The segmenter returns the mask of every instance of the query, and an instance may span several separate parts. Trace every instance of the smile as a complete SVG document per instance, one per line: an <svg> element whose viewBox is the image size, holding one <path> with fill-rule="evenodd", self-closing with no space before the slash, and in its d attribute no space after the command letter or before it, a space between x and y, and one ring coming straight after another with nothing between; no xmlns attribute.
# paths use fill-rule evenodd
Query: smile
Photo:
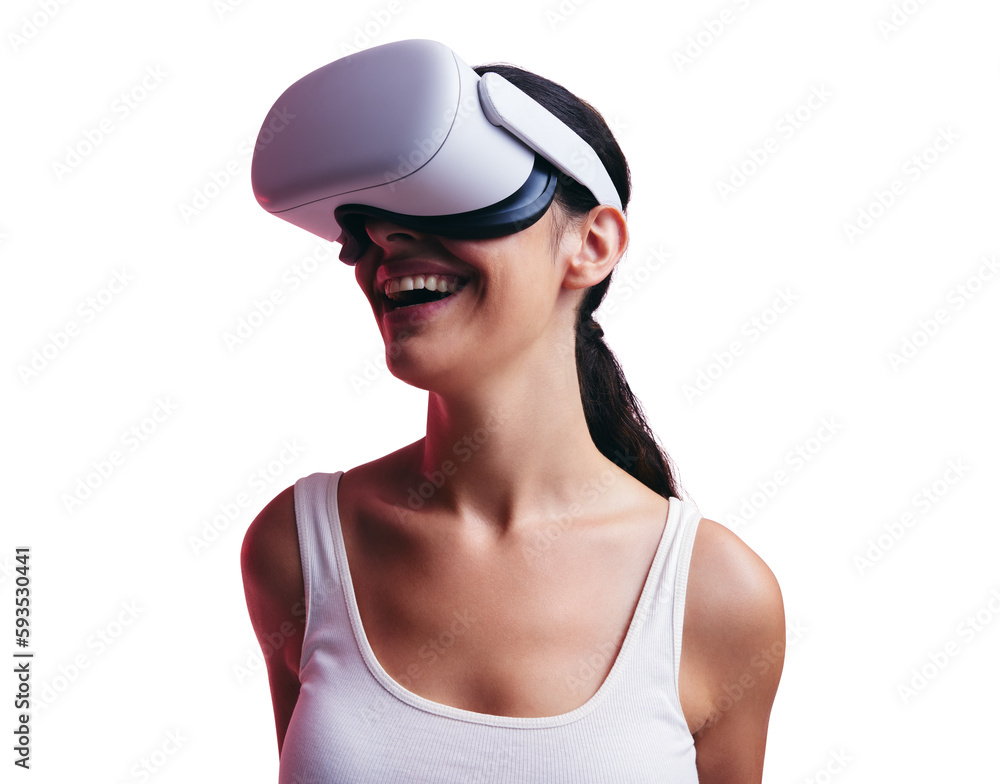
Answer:
<svg viewBox="0 0 1000 784"><path fill-rule="evenodd" d="M394 310L441 300L453 295L464 287L467 281L452 275L428 274L418 274L397 277L386 280L383 285L383 291Z"/></svg>

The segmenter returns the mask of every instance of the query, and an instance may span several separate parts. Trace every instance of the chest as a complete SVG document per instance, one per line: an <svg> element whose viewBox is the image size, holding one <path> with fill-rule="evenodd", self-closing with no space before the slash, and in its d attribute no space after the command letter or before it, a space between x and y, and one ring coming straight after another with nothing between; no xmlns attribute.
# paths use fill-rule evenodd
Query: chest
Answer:
<svg viewBox="0 0 1000 784"><path fill-rule="evenodd" d="M554 716L577 709L593 697L609 675L627 634L654 558L663 525L582 526L554 537L529 527L500 538L470 536L459 527L435 524L433 520L404 529L381 517L356 509L346 509L340 520L357 609L371 650L386 673L410 692L445 705L499 716Z"/></svg>

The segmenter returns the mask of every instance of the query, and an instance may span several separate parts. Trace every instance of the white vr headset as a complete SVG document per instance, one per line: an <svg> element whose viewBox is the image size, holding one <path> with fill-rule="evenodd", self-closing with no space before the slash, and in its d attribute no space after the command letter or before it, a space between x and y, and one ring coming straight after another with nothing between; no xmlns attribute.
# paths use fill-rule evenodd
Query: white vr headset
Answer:
<svg viewBox="0 0 1000 784"><path fill-rule="evenodd" d="M256 199L266 210L325 239L343 243L342 261L353 265L371 242L364 228L365 217L381 217L406 228L450 238L477 239L503 236L529 227L543 215L553 199L559 171L588 188L599 203L623 209L616 187L591 146L542 106L497 73L480 76L445 45L429 40L405 40L368 49L330 63L297 81L278 98L261 127L252 161L251 178Z"/></svg>

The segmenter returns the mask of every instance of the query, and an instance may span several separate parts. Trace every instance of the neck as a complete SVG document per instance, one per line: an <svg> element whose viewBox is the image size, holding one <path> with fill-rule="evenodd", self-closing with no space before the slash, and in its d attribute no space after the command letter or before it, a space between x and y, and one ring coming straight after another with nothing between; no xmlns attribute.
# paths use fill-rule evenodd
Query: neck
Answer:
<svg viewBox="0 0 1000 784"><path fill-rule="evenodd" d="M562 352L564 361L554 361L550 352L545 360L502 376L494 375L456 391L429 393L425 438L413 445L412 456L425 492L434 487L429 505L501 529L558 515L581 500L581 490L589 483L624 473L599 452L590 435L583 410L573 352Z"/></svg>

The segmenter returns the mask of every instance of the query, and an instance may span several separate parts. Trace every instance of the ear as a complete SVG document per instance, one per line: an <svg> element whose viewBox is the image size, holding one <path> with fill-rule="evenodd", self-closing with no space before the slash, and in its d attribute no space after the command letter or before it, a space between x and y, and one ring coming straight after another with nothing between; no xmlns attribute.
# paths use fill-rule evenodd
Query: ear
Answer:
<svg viewBox="0 0 1000 784"><path fill-rule="evenodd" d="M609 275L627 248L628 240L627 224L621 211L609 205L599 205L591 210L583 221L575 228L568 228L563 239L562 250L570 255L563 284L566 288L575 289L588 288L600 282Z"/></svg>

